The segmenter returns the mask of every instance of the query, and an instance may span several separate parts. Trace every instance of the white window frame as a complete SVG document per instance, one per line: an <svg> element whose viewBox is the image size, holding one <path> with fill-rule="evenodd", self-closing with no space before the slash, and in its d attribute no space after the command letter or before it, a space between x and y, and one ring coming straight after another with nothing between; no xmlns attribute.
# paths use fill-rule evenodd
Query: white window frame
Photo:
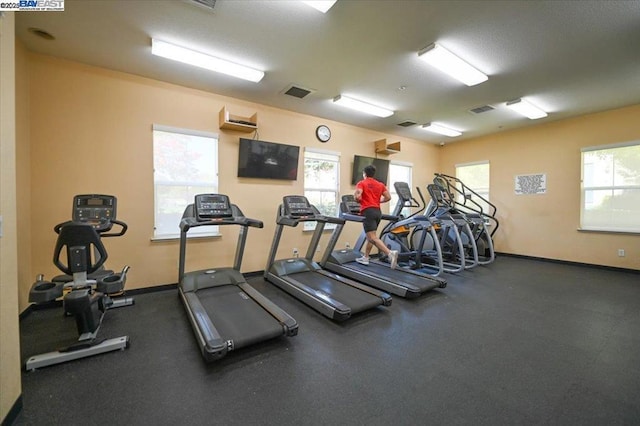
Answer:
<svg viewBox="0 0 640 426"><path fill-rule="evenodd" d="M483 197L488 201L491 201L490 194L490 181L491 169L490 162L486 160L479 161L466 163L455 164L455 174L456 178L460 179L463 183L474 191L479 195ZM488 186L485 188L475 187L460 177L459 169L467 167L483 166L488 165L488 174L487 178ZM484 213L490 214L491 213L488 209L490 207L486 205L487 209L484 209ZM483 204L481 200L474 200L482 205ZM453 194L457 197L460 197L460 194ZM463 203L463 200L457 200L462 203Z"/></svg>
<svg viewBox="0 0 640 426"><path fill-rule="evenodd" d="M394 185L395 181L391 179L393 174L392 169L394 167L401 167L409 169L409 178L407 183L413 194L413 186L412 182L413 172L413 164L408 162L395 161L391 161L389 167L389 183L388 190L391 196L391 200L388 204L388 213L391 214L394 210L397 204L398 196ZM412 213L410 208L406 207L402 210L402 214L406 217Z"/></svg>
<svg viewBox="0 0 640 426"><path fill-rule="evenodd" d="M218 139L219 135L215 133L174 127L156 124L153 124L152 129L154 175L153 179L154 189L154 227L152 240L165 240L176 239L180 237L179 224L182 216L182 212L176 213L175 224L175 232L158 232L158 222L160 219L160 210L162 206L162 201L159 194L159 188L163 186L183 186L209 188L206 192L210 192L213 187L213 192L217 192L219 187L218 176L219 169L218 168ZM212 147L212 157L210 161L214 170L214 181L169 181L157 180L157 175L155 170L156 164L156 132L172 133L177 134L211 139ZM219 226L207 226L205 227L196 227L189 231L188 237L213 237L220 236ZM189 203L194 203L192 199L185 205L185 209ZM203 191L195 191L194 196Z"/></svg>
<svg viewBox="0 0 640 426"><path fill-rule="evenodd" d="M640 234L640 221L634 222L638 225L631 227L622 225L616 226L611 222L613 226L602 226L590 223L586 223L587 198L587 192L597 190L606 190L611 191L612 195L615 191L632 190L636 190L640 191L640 184L636 185L620 184L615 184L615 161L610 164L614 170L612 173L614 181L612 185L599 185L585 186L585 168L585 154L595 151L599 151L616 150L622 148L640 146L640 140L621 143L604 145L581 148L581 174L580 215L580 224L578 229L585 231L608 232L629 233Z"/></svg>
<svg viewBox="0 0 640 426"><path fill-rule="evenodd" d="M336 163L336 170L337 174L336 179L336 187L334 188L329 187L321 188L307 188L307 179L304 179L304 193L306 198L308 192L316 191L319 192L335 192L335 202L336 210L332 215L336 217L339 215L340 193L340 172L341 168L340 163L341 153L339 152L314 148L305 148L303 156L303 165L304 175L306 178L306 159L320 159L326 161L331 161ZM310 231L315 230L316 222L304 222L303 227L303 231ZM334 224L326 224L324 229L334 229L336 225ZM328 157L335 157L333 158L326 158Z"/></svg>

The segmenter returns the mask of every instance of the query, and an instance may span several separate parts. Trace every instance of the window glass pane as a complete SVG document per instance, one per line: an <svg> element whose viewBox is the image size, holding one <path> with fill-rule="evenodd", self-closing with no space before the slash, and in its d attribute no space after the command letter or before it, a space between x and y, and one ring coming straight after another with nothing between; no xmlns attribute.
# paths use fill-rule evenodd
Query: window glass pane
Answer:
<svg viewBox="0 0 640 426"><path fill-rule="evenodd" d="M470 195L472 201L467 201L466 204L472 209L476 210L480 207L484 213L491 212L488 203L482 199L490 200L490 165L488 162L476 164L456 166L456 177L472 190L477 193L480 197L478 197L471 193L465 190L465 194L468 198ZM461 192L454 195L459 203L464 203ZM458 185L458 189L461 190L461 185Z"/></svg>
<svg viewBox="0 0 640 426"><path fill-rule="evenodd" d="M311 151L305 151L304 172L305 170L304 189L304 194L312 205L313 205L323 214L329 216L338 216L339 186L339 177L340 158L339 154L323 153ZM315 229L315 222L305 222L303 226L303 230L311 230ZM336 226L332 224L327 224L324 229L330 229Z"/></svg>
<svg viewBox="0 0 640 426"><path fill-rule="evenodd" d="M186 206L193 203L195 195L201 193L214 193L218 191L217 164L217 138L193 135L177 132L155 130L153 134L155 216L154 238L171 238L179 236L179 223ZM218 235L218 227L208 227L197 227L189 231L189 235Z"/></svg>
<svg viewBox="0 0 640 426"><path fill-rule="evenodd" d="M211 182L217 179L217 163L213 149L212 138L159 131L154 131L154 169L157 181L184 182Z"/></svg>
<svg viewBox="0 0 640 426"><path fill-rule="evenodd" d="M305 159L305 188L321 189L326 188L336 189L338 182L338 172L337 174L338 164L336 161L332 161L312 159Z"/></svg>
<svg viewBox="0 0 640 426"><path fill-rule="evenodd" d="M305 195L311 204L312 204L323 214L329 216L337 216L336 193L335 191L325 191L305 190Z"/></svg>
<svg viewBox="0 0 640 426"><path fill-rule="evenodd" d="M640 145L631 146L608 149L602 149L583 153L584 181L585 187L620 186L625 185L640 185Z"/></svg>
<svg viewBox="0 0 640 426"><path fill-rule="evenodd" d="M470 188L479 193L489 194L489 185L490 174L489 163L484 163L482 164L464 166L456 166L456 177L462 181L466 185Z"/></svg>
<svg viewBox="0 0 640 426"><path fill-rule="evenodd" d="M640 175L640 145L605 148L582 152L583 183L581 221L581 227L585 229L636 232L640 231Z"/></svg>
<svg viewBox="0 0 640 426"><path fill-rule="evenodd" d="M392 198L388 204L388 212L393 213L397 207L399 200L399 198L395 190L395 182L406 182L413 193L412 180L412 166L408 165L403 165L391 163L389 167L389 184L388 189ZM411 208L406 207L401 210L401 215L406 217L412 214Z"/></svg>
<svg viewBox="0 0 640 426"><path fill-rule="evenodd" d="M218 190L213 186L157 185L156 190L157 210L156 215L155 234L158 236L166 235L164 236L179 234L179 222L187 205L193 203L195 195L202 193L214 193ZM212 234L212 227L198 227L190 230L188 235L205 234Z"/></svg>
<svg viewBox="0 0 640 426"><path fill-rule="evenodd" d="M640 188L636 189L631 189L591 190L585 191L585 206L583 214L583 223L588 224L589 227L611 230L630 231L640 232L640 192Z"/></svg>

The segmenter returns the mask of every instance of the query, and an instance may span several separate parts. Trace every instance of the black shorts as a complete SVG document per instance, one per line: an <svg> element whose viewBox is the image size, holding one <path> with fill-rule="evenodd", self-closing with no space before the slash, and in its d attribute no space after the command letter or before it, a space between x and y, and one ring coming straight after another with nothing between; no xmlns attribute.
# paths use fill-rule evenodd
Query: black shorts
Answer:
<svg viewBox="0 0 640 426"><path fill-rule="evenodd" d="M377 231L378 226L381 220L381 216L382 214L380 209L375 207L371 207L365 209L362 213L365 219L363 222L363 225L365 232Z"/></svg>

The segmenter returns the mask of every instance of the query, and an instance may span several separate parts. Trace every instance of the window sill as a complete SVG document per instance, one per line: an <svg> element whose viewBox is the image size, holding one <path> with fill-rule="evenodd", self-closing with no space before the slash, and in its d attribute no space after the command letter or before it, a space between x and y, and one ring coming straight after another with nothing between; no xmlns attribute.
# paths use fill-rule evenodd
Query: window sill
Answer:
<svg viewBox="0 0 640 426"><path fill-rule="evenodd" d="M163 242L180 241L180 234L175 234L173 235L165 235L153 237L149 240L152 242ZM212 234L190 235L186 236L188 240L197 239L217 239L223 236L221 233L216 233Z"/></svg>
<svg viewBox="0 0 640 426"><path fill-rule="evenodd" d="M329 224L324 227L323 232L327 232L329 231L333 232L337 225L333 224ZM303 227L303 232L307 233L311 233L315 232L315 227L312 229L304 229Z"/></svg>
<svg viewBox="0 0 640 426"><path fill-rule="evenodd" d="M578 228L577 230L578 232L593 233L606 233L610 234L633 235L638 235L640 234L640 230L635 230L637 231L631 230L613 230L609 229L591 228L592 229L586 228Z"/></svg>

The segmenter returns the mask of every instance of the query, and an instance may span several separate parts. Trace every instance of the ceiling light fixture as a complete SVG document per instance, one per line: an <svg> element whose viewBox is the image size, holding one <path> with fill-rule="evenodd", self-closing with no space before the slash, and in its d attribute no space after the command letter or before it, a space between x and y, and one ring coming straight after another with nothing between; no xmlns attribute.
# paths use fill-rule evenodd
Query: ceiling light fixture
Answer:
<svg viewBox="0 0 640 426"><path fill-rule="evenodd" d="M325 13L335 4L337 0L301 0L303 4L304 3L323 13Z"/></svg>
<svg viewBox="0 0 640 426"><path fill-rule="evenodd" d="M196 51L152 38L152 54L181 62L213 71L254 82L259 82L264 76L264 72L218 58Z"/></svg>
<svg viewBox="0 0 640 426"><path fill-rule="evenodd" d="M472 86L488 80L487 76L466 62L436 43L433 43L418 52L419 58L434 67L460 81L468 86Z"/></svg>
<svg viewBox="0 0 640 426"><path fill-rule="evenodd" d="M389 117L394 114L394 111L381 107L347 97L343 95L337 95L333 100L334 103L342 106L383 118Z"/></svg>
<svg viewBox="0 0 640 426"><path fill-rule="evenodd" d="M436 123L427 123L422 126L425 130L450 137L456 137L461 135L462 133L459 131L451 129Z"/></svg>
<svg viewBox="0 0 640 426"><path fill-rule="evenodd" d="M535 106L523 99L515 99L517 100L510 101L506 103L506 106L524 116L530 119L537 119L545 117L548 115L545 111Z"/></svg>

